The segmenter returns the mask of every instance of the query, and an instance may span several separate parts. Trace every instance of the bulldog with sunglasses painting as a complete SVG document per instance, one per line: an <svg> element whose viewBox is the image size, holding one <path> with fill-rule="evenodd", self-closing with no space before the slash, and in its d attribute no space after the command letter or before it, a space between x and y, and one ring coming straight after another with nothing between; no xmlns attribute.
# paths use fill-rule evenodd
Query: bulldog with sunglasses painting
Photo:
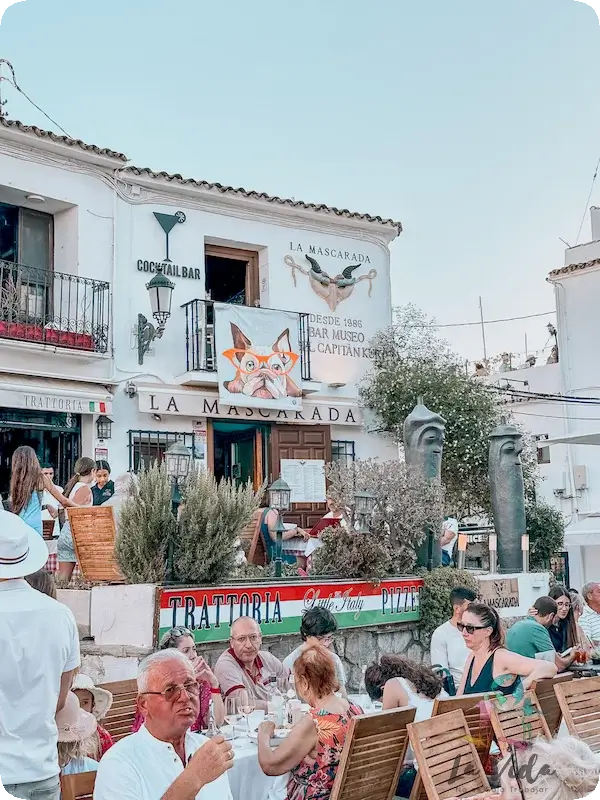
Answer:
<svg viewBox="0 0 600 800"><path fill-rule="evenodd" d="M462 634L470 654L466 662L462 680L457 694L472 694L496 691L506 696L513 694L518 687L522 690L528 690L538 680L555 677L557 670L555 663L528 658L506 650L504 646L504 636L500 619L494 608L478 603L471 603L465 610L457 627Z"/></svg>
<svg viewBox="0 0 600 800"><path fill-rule="evenodd" d="M302 391L289 376L298 359L298 354L291 352L290 329L285 329L271 346L254 344L235 323L230 323L233 343L233 348L223 352L237 370L234 380L224 382L225 389L231 393L240 393L253 397L274 400L283 397L302 397Z"/></svg>

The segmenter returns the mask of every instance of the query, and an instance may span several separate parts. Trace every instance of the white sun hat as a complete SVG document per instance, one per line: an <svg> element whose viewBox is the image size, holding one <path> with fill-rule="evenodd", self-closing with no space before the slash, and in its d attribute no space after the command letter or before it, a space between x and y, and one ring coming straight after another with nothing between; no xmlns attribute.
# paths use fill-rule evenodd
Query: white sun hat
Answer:
<svg viewBox="0 0 600 800"><path fill-rule="evenodd" d="M22 578L38 571L46 564L49 555L47 546L43 538L17 515L6 511L0 511L0 579Z"/></svg>
<svg viewBox="0 0 600 800"><path fill-rule="evenodd" d="M71 690L67 695L66 701L64 707L56 715L56 723L58 731L58 742L78 742L87 739L93 735L97 729L97 722L96 717L80 708L79 701L76 695Z"/></svg>
<svg viewBox="0 0 600 800"><path fill-rule="evenodd" d="M98 721L104 717L112 705L113 699L113 695L107 690L95 686L93 681L89 676L79 672L74 678L72 684L72 690L85 690L90 692L94 699L94 706L92 712Z"/></svg>

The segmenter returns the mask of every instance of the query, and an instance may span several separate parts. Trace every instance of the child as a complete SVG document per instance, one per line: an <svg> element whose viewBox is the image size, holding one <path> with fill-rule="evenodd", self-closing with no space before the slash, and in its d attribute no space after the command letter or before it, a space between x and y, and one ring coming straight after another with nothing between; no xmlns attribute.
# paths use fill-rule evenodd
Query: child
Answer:
<svg viewBox="0 0 600 800"><path fill-rule="evenodd" d="M58 732L58 758L62 776L97 770L98 762L89 755L97 746L96 732L97 728L97 722L95 717L80 708L77 696L72 692L68 693L64 708L56 714L56 721Z"/></svg>
<svg viewBox="0 0 600 800"><path fill-rule="evenodd" d="M91 678L83 673L78 673L73 680L72 690L76 695L83 710L94 715L97 721L102 720L111 707L113 700L112 694L106 690L95 686ZM93 756L99 760L114 743L112 738L105 728L98 723L97 727L98 745L97 752Z"/></svg>

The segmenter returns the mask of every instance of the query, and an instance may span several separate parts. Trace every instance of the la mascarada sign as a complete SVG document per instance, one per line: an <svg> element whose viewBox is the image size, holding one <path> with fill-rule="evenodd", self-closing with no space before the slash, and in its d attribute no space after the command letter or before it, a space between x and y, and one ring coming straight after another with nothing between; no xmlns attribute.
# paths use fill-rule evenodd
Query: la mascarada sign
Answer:
<svg viewBox="0 0 600 800"><path fill-rule="evenodd" d="M304 402L301 411L238 407L220 402L216 395L204 395L193 392L161 393L140 389L138 395L139 411L143 413L158 414L172 414L180 416L222 418L234 420L249 419L257 421L286 422L298 424L328 424L361 426L363 421L359 407L339 404L312 404Z"/></svg>
<svg viewBox="0 0 600 800"><path fill-rule="evenodd" d="M362 581L349 583L342 581L304 581L296 583L228 586L204 588L177 588L160 590L159 607L158 638L173 627L182 626L193 632L197 643L228 641L232 623L241 616L249 616L257 620L264 636L298 633L303 612L317 606L324 607L334 614L340 628L354 628L403 622L414 622L420 619L420 593L423 582L421 578L411 577L386 580L377 585Z"/></svg>

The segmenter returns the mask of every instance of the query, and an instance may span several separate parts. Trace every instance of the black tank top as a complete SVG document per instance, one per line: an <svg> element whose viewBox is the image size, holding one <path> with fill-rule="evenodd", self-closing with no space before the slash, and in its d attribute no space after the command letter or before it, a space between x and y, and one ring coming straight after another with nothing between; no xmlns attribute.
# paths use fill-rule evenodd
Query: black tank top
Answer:
<svg viewBox="0 0 600 800"><path fill-rule="evenodd" d="M464 694L476 694L496 691L506 696L513 694L520 680L520 676L516 676L514 681L509 685L502 686L497 684L494 680L493 674L494 658L497 651L493 651L487 660L474 683L471 682L474 658L471 661L468 672L464 690Z"/></svg>

